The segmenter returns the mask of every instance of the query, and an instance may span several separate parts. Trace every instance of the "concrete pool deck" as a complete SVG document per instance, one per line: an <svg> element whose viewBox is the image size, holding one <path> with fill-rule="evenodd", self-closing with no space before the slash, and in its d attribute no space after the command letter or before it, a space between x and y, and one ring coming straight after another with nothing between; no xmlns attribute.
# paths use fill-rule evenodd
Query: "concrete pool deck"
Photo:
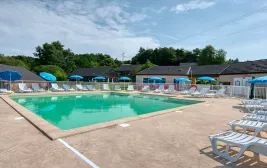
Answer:
<svg viewBox="0 0 267 168"><path fill-rule="evenodd" d="M172 167L204 167L267 167L267 157L260 155L260 161L256 160L251 152L245 152L245 155L236 163L231 163L213 154L207 135L218 133L231 128L226 124L235 119L240 119L244 114L235 108L241 101L237 99L220 98L208 99L202 99L198 98L195 100L205 100L205 103L196 104L178 111L147 118L141 120L127 121L130 126L124 128L116 125L68 137L62 139L100 167L124 167L128 168L143 167L153 168ZM58 141L52 141L45 136L30 123L26 119L18 120L13 119L20 116L17 112L1 99L0 100L0 167L91 167Z"/></svg>

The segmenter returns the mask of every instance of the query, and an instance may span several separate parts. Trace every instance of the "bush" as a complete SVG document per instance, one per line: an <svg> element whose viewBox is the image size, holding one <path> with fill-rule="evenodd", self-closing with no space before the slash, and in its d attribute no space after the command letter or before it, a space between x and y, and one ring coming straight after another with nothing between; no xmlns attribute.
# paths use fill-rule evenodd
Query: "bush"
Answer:
<svg viewBox="0 0 267 168"><path fill-rule="evenodd" d="M64 71L64 70L57 66L53 65L42 65L35 67L33 70L37 73L39 74L41 72L47 72L52 74L56 76L58 81L63 81L67 79L67 75Z"/></svg>

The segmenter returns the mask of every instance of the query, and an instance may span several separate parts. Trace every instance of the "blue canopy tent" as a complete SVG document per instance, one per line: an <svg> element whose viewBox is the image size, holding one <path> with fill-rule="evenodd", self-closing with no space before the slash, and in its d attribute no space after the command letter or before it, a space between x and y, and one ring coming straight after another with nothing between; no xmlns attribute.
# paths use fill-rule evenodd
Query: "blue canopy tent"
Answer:
<svg viewBox="0 0 267 168"><path fill-rule="evenodd" d="M120 76L119 81L124 81L124 91L125 89L125 81L129 81L132 80L128 77L124 76L122 77L121 78Z"/></svg>
<svg viewBox="0 0 267 168"><path fill-rule="evenodd" d="M19 72L11 70L8 70L0 72L0 79L3 80L9 81L10 87L10 92L11 90L11 81L14 81L19 80L23 77L22 76Z"/></svg>
<svg viewBox="0 0 267 168"><path fill-rule="evenodd" d="M216 79L212 78L213 77L204 76L202 77L197 78L198 80L203 81L212 82L216 82Z"/></svg>
<svg viewBox="0 0 267 168"><path fill-rule="evenodd" d="M45 79L47 81L52 81L53 82L57 80L57 78L53 75L49 73L45 72L42 72L39 74L41 78Z"/></svg>

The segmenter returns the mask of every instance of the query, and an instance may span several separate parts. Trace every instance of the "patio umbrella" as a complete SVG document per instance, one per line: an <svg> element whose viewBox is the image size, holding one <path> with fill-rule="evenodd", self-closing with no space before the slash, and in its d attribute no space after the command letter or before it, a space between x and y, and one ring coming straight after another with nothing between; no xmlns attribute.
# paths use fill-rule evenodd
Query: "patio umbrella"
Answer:
<svg viewBox="0 0 267 168"><path fill-rule="evenodd" d="M124 81L124 90L125 88L125 81L129 81L132 80L128 77L124 76L122 77L121 78L120 76L119 81Z"/></svg>
<svg viewBox="0 0 267 168"><path fill-rule="evenodd" d="M175 81L178 82L190 82L192 81L186 78L176 78Z"/></svg>
<svg viewBox="0 0 267 168"><path fill-rule="evenodd" d="M99 80L103 80L107 79L103 76L97 76L92 79L96 81ZM99 91L100 89L100 82L99 84Z"/></svg>
<svg viewBox="0 0 267 168"><path fill-rule="evenodd" d="M22 76L19 72L11 70L8 70L0 72L0 79L5 80L10 82L10 91L12 87L11 86L11 81L20 80Z"/></svg>
<svg viewBox="0 0 267 168"><path fill-rule="evenodd" d="M162 81L162 78L158 77L152 77L147 80L149 81L153 81L154 84L156 81L160 81L158 82Z"/></svg>
<svg viewBox="0 0 267 168"><path fill-rule="evenodd" d="M39 74L40 76L41 77L47 81L56 81L57 80L55 76L49 73L45 72L42 72Z"/></svg>
<svg viewBox="0 0 267 168"><path fill-rule="evenodd" d="M76 80L76 91L77 89L77 80L79 80L83 79L83 77L79 75L71 75L69 78L69 79L74 80Z"/></svg>
<svg viewBox="0 0 267 168"><path fill-rule="evenodd" d="M249 81L249 83L254 84L267 84L267 76L262 76L264 77L259 77Z"/></svg>
<svg viewBox="0 0 267 168"><path fill-rule="evenodd" d="M205 76L204 76L202 77L197 78L198 80L211 82L215 82L217 80L211 77Z"/></svg>

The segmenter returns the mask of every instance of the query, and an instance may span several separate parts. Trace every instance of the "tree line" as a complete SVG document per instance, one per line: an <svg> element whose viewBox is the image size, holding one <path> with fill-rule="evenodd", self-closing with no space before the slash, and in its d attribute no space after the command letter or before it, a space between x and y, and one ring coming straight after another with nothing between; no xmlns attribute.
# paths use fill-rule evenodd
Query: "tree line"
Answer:
<svg viewBox="0 0 267 168"><path fill-rule="evenodd" d="M110 55L99 53L94 53L76 54L72 52L70 48L64 48L64 45L57 41L50 43L44 43L43 45L35 47L34 57L30 56L19 55L15 56L6 56L0 53L0 64L3 64L23 67L36 73L43 72L41 71L49 72L53 74L60 80L66 80L69 74L77 68L89 68L94 67L107 66L113 68L114 70L122 64L122 62L117 59L112 58ZM216 64L222 64L228 62L238 62L238 59L234 60L226 60L226 52L221 49L217 50L211 46L207 46L202 49L195 49L191 51L183 49L165 48L145 49L141 47L138 52L131 60L125 61L123 63L134 64L143 64L140 70L143 70L150 67L157 65L178 65L181 63L191 62L195 62L201 65Z"/></svg>

